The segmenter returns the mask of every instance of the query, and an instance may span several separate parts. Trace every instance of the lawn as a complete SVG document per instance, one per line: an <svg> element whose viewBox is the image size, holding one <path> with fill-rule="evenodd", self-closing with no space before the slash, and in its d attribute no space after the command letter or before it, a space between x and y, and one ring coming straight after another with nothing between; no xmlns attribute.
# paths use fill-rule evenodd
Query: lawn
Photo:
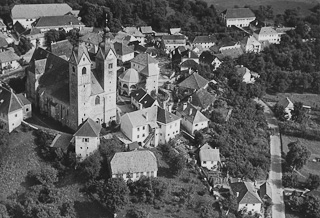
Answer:
<svg viewBox="0 0 320 218"><path fill-rule="evenodd" d="M232 8L236 5L240 7L242 7L246 5L252 6L253 8L257 8L261 5L270 5L273 7L274 15L281 14L287 9L298 9L299 15L304 16L310 14L309 8L310 9L311 8L318 3L320 3L320 0L279 0L281 1L275 0L265 0L267 1L261 0L228 0L230 1L222 0L205 0L208 4L212 4L220 11L224 10L228 8Z"/></svg>
<svg viewBox="0 0 320 218"><path fill-rule="evenodd" d="M316 157L320 157L320 142L318 141L313 141L300 138L284 136L283 134L282 138L283 146L283 150L286 154L288 151L288 146L287 148L288 143L293 142L298 140L310 150L312 154L307 163L300 171L303 176L308 177L309 173L316 174L320 175L320 163L318 162L313 162L312 160Z"/></svg>

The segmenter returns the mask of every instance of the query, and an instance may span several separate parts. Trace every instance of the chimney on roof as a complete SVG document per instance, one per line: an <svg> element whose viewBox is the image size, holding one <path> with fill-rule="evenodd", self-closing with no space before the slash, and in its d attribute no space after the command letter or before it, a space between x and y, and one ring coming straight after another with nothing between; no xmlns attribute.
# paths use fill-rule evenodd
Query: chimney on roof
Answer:
<svg viewBox="0 0 320 218"><path fill-rule="evenodd" d="M183 104L183 108L182 108L184 111L187 107L187 102L184 102Z"/></svg>
<svg viewBox="0 0 320 218"><path fill-rule="evenodd" d="M71 20L69 23L71 26L73 24Z"/></svg>
<svg viewBox="0 0 320 218"><path fill-rule="evenodd" d="M172 102L168 102L167 104L167 108L170 113L172 112L173 103Z"/></svg>
<svg viewBox="0 0 320 218"><path fill-rule="evenodd" d="M192 115L192 112L193 110L190 106L189 115Z"/></svg>
<svg viewBox="0 0 320 218"><path fill-rule="evenodd" d="M148 120L148 112L145 112L143 115L146 120L147 122Z"/></svg>
<svg viewBox="0 0 320 218"><path fill-rule="evenodd" d="M239 197L239 192L236 192L236 197Z"/></svg>

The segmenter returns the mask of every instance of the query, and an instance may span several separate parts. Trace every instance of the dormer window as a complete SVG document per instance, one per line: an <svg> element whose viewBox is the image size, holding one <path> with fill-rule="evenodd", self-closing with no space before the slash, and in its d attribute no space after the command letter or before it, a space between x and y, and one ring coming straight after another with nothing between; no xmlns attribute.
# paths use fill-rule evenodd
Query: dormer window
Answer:
<svg viewBox="0 0 320 218"><path fill-rule="evenodd" d="M82 75L85 75L87 70L86 71L86 67L83 67L82 70Z"/></svg>

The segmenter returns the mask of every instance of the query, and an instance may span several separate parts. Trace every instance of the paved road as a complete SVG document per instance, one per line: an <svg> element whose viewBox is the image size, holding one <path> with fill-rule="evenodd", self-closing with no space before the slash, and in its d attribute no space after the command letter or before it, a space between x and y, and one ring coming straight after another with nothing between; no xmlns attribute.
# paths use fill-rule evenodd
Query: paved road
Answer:
<svg viewBox="0 0 320 218"><path fill-rule="evenodd" d="M273 204L272 211L272 218L285 218L285 209L283 197L282 175L281 154L281 145L279 132L279 128L277 124L277 121L268 105L260 100L256 100L256 102L264 106L264 110L267 120L269 128L274 129L274 135L270 136L270 142L271 164L271 168L269 174L269 178L268 180L271 185L272 191L272 200Z"/></svg>

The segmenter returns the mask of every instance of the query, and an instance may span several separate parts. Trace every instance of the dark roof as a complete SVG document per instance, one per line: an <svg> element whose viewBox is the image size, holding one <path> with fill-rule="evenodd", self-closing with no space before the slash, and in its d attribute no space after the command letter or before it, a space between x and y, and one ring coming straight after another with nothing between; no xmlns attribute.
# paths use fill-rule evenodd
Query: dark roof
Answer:
<svg viewBox="0 0 320 218"><path fill-rule="evenodd" d="M158 107L157 116L157 121L165 124L170 123L176 120L181 119L179 117L162 108Z"/></svg>
<svg viewBox="0 0 320 218"><path fill-rule="evenodd" d="M235 196L237 196L237 192L238 194L237 200L239 204L249 204L262 203L262 202L255 189L251 183L247 182L238 182L234 183L231 183L230 186Z"/></svg>
<svg viewBox="0 0 320 218"><path fill-rule="evenodd" d="M141 53L131 60L129 61L132 62L133 62L147 66L149 64L154 63L158 63L158 61L150 56L149 54L145 53Z"/></svg>
<svg viewBox="0 0 320 218"><path fill-rule="evenodd" d="M180 67L195 68L195 70L198 65L198 63L193 60L186 60L180 64Z"/></svg>
<svg viewBox="0 0 320 218"><path fill-rule="evenodd" d="M24 19L33 18L37 18L47 16L56 16L63 15L71 11L72 11L72 9L68 4L64 3L62 4L20 4L13 6L13 7L11 11L13 20L14 19L22 18Z"/></svg>
<svg viewBox="0 0 320 218"><path fill-rule="evenodd" d="M99 137L101 129L102 129L101 125L100 125L92 120L93 119L89 118L82 124L81 124L77 131L74 135L75 136L92 137Z"/></svg>
<svg viewBox="0 0 320 218"><path fill-rule="evenodd" d="M137 90L136 90L131 93L131 97L132 97L137 101L143 105L143 108L151 107L154 103L156 100L144 90L141 88Z"/></svg>
<svg viewBox="0 0 320 218"><path fill-rule="evenodd" d="M27 29L18 21L17 20L14 24L14 27L13 27L15 31L19 34L20 34L24 33Z"/></svg>
<svg viewBox="0 0 320 218"><path fill-rule="evenodd" d="M51 44L51 52L56 55L59 56L65 55L68 59L69 58L72 52L73 46L69 41L70 40L66 40L68 39L60 41Z"/></svg>
<svg viewBox="0 0 320 218"><path fill-rule="evenodd" d="M22 106L20 102L16 96L10 89L5 87L2 84L0 87L0 113L7 115L9 113L17 110L22 108Z"/></svg>
<svg viewBox="0 0 320 218"><path fill-rule="evenodd" d="M199 107L203 109L207 108L207 107L215 102L216 98L215 96L210 93L205 89L199 89L198 91L194 93L191 97L191 104L197 107Z"/></svg>
<svg viewBox="0 0 320 218"><path fill-rule="evenodd" d="M130 96L134 98L135 100L139 102L146 93L146 91L141 88L136 90L132 92L131 92Z"/></svg>
<svg viewBox="0 0 320 218"><path fill-rule="evenodd" d="M39 19L36 23L35 27L37 28L44 27L49 27L62 26L60 27L67 26L76 26L80 25L84 26L84 24L78 20L75 16L71 15L63 15L61 16L48 16L39 18Z"/></svg>
<svg viewBox="0 0 320 218"><path fill-rule="evenodd" d="M269 182L267 182L263 183L260 187L259 194L262 199L266 197L270 197L268 198L272 199L272 191L271 186Z"/></svg>
<svg viewBox="0 0 320 218"><path fill-rule="evenodd" d="M317 190L313 190L309 192L304 195L312 197L316 197L320 198L320 191Z"/></svg>
<svg viewBox="0 0 320 218"><path fill-rule="evenodd" d="M181 52L181 56L185 58L191 58L196 59L200 57L193 51L188 49L186 50L185 50ZM177 48L183 47L185 46L180 46Z"/></svg>
<svg viewBox="0 0 320 218"><path fill-rule="evenodd" d="M255 15L251 10L250 8L230 8L232 9L228 9L222 13L225 13L227 19L230 18L248 18L255 17Z"/></svg>
<svg viewBox="0 0 320 218"><path fill-rule="evenodd" d="M115 50L117 54L123 56L121 55L131 54L129 53L134 53L134 49L133 48L126 45L122 43L116 42L115 41L114 46Z"/></svg>
<svg viewBox="0 0 320 218"><path fill-rule="evenodd" d="M212 36L196 36L194 40L193 39L193 43L215 43L217 40L215 36L211 35Z"/></svg>
<svg viewBox="0 0 320 218"><path fill-rule="evenodd" d="M191 123L193 124L196 123L205 122L203 121L208 121L208 118L207 118L199 111L192 105L191 104L186 102L186 106L185 109L183 104L182 104L178 106L177 111L181 114L182 118L183 118L187 120Z"/></svg>
<svg viewBox="0 0 320 218"><path fill-rule="evenodd" d="M8 44L5 38L0 37L0 47L7 47L8 45Z"/></svg>
<svg viewBox="0 0 320 218"><path fill-rule="evenodd" d="M134 149L139 149L139 145L138 142L133 142L129 144L128 145L128 150L131 151L136 150Z"/></svg>
<svg viewBox="0 0 320 218"><path fill-rule="evenodd" d="M179 86L180 87L186 88L193 89L197 90L204 87L205 86L210 82L208 81L197 73L193 73L193 74L180 83Z"/></svg>
<svg viewBox="0 0 320 218"><path fill-rule="evenodd" d="M163 35L162 38L164 40L186 40L186 39L184 35Z"/></svg>
<svg viewBox="0 0 320 218"><path fill-rule="evenodd" d="M29 105L32 103L21 93L19 94L17 94L17 96L19 100L22 105Z"/></svg>

